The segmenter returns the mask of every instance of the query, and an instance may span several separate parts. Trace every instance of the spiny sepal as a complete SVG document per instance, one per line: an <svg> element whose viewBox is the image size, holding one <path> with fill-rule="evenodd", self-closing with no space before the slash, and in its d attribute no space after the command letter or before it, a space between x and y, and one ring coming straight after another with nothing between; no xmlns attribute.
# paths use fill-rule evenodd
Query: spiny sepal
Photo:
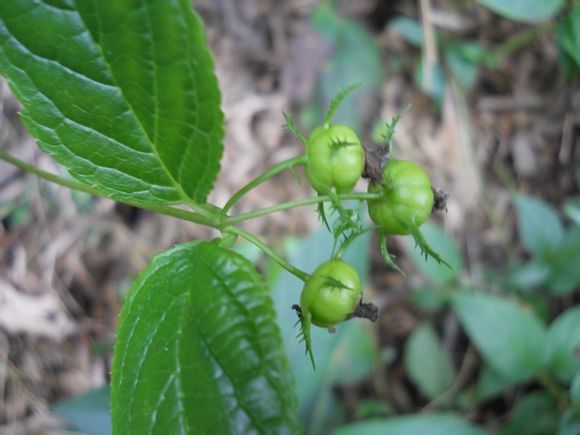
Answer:
<svg viewBox="0 0 580 435"><path fill-rule="evenodd" d="M291 115L283 111L283 115L285 119L286 123L287 126L289 130L300 142L306 146L307 141L296 125Z"/></svg>
<svg viewBox="0 0 580 435"><path fill-rule="evenodd" d="M325 116L324 121L325 124L330 124L331 121L336 111L345 98L353 91L358 88L359 88L363 85L359 83L358 84L354 84L347 87L341 91L333 98L331 102L328 110Z"/></svg>
<svg viewBox="0 0 580 435"><path fill-rule="evenodd" d="M305 353L309 356L313 369L316 370L316 367L313 355L312 346L311 333L312 317L311 313L306 310L302 310L301 306L293 305L292 309L295 309L298 315L299 319L295 326L299 325L300 329L296 337L299 341L305 343Z"/></svg>
<svg viewBox="0 0 580 435"><path fill-rule="evenodd" d="M421 232L418 226L413 223L406 222L400 221L407 229L409 233L413 238L415 242L415 246L421 250L421 255L427 260L430 255L435 260L440 264L443 264L449 268L452 269L451 265L444 260L429 244Z"/></svg>
<svg viewBox="0 0 580 435"><path fill-rule="evenodd" d="M396 270L404 276L405 274L394 261L392 255L388 252L387 245L387 236L385 233L381 233L379 242L380 250L382 256L386 264L392 268Z"/></svg>

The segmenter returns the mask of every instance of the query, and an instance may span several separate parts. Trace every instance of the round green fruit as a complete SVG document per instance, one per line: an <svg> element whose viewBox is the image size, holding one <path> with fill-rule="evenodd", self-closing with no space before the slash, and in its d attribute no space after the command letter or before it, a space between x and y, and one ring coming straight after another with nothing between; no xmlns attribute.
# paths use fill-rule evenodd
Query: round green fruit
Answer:
<svg viewBox="0 0 580 435"><path fill-rule="evenodd" d="M382 194L381 199L369 200L368 205L370 217L385 233L403 235L409 234L409 226L418 227L428 219L432 210L434 198L430 180L425 171L414 162L402 160L391 160L385 165L381 182L369 184L369 192Z"/></svg>
<svg viewBox="0 0 580 435"><path fill-rule="evenodd" d="M347 126L335 124L326 124L314 129L307 141L306 151L308 162L306 168L306 174L312 187L320 194L327 194L334 188L337 193L347 193L351 191L361 176L364 169L365 155L361 142L355 132Z"/></svg>
<svg viewBox="0 0 580 435"><path fill-rule="evenodd" d="M314 272L306 282L301 295L300 305L303 313L310 313L312 324L322 327L329 328L345 320L349 319L362 297L361 283L357 272L351 265L339 259L334 259L321 264Z"/></svg>

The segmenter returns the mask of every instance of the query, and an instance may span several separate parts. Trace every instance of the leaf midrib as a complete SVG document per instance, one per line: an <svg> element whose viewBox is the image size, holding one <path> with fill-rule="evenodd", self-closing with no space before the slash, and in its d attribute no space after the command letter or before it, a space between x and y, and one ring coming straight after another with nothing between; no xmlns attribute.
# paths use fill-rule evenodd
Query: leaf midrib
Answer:
<svg viewBox="0 0 580 435"><path fill-rule="evenodd" d="M115 74L108 60L105 56L101 45L94 37L82 15L79 11L78 0L74 0L77 7L76 13L86 29L102 58L104 63L111 75L112 80L116 87L120 92L123 98L132 114L143 135L149 144L157 160L178 193L187 204L196 204L193 198L189 197L185 192L177 180L173 176L163 161L160 157L152 139L148 135L144 126L141 120L137 115L132 104L125 94L124 90L119 84ZM95 11L95 15L98 26L97 32L102 36L101 29L102 27L99 13ZM157 111L157 105L154 105L155 109L154 117L155 121L154 128L154 132L157 131L157 124L158 120ZM157 81L156 74L154 74L154 93L157 98ZM151 44L152 48L153 57L155 57L155 51L154 44ZM145 3L147 10L147 14L149 18L149 9L146 1Z"/></svg>

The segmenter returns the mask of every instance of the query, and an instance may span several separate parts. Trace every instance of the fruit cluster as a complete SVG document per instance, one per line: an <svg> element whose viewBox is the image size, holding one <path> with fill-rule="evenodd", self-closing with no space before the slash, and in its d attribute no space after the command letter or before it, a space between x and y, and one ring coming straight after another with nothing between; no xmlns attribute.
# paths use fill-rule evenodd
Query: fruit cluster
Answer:
<svg viewBox="0 0 580 435"><path fill-rule="evenodd" d="M337 324L353 317L376 317L377 310L368 310L370 304L363 304L361 282L355 269L341 258L345 246L365 231L358 218L358 213L345 207L342 201L354 188L361 177L370 178L366 198L370 218L380 233L381 252L387 264L400 271L388 252L386 240L388 235L411 235L425 256L432 256L435 260L446 264L424 239L419 228L429 217L438 200L427 173L413 161L388 159L394 129L399 117L387 124L387 134L385 138L384 157L377 165L375 153L368 153L354 130L347 126L331 123L333 112L349 90L334 100L323 124L312 131L308 138L304 137L296 127L290 117L286 115L289 128L305 146L305 172L311 187L321 196L326 196L338 217L332 228L328 223L324 206L321 201L318 211L323 221L335 237L335 247L340 240L343 247L332 254L331 259L318 266L314 272L306 278L299 305L294 306L300 318L301 334L311 358L310 328L312 324L333 331ZM371 166L374 173L369 175Z"/></svg>

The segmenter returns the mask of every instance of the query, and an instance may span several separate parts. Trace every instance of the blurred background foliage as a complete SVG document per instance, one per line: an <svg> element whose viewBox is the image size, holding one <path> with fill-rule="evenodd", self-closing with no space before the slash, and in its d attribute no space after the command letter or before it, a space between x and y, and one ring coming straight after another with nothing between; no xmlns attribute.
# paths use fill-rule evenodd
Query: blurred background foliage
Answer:
<svg viewBox="0 0 580 435"><path fill-rule="evenodd" d="M427 239L454 268L449 269L421 257L410 240L395 236L388 247L406 273L406 278L383 265L374 235L362 236L346 253L365 281L365 297L382 308L377 325L355 320L340 325L334 335L318 328L312 336L318 368L314 373L296 336L296 316L290 305L298 302L301 284L244 242L235 247L255 264L270 283L296 385L306 432L350 434L576 434L580 432L580 123L580 3L568 0L419 0L415 1L201 0L194 3L206 22L206 31L215 55L227 120L227 137L222 176L211 199L221 205L232 192L266 167L303 151L283 127L282 110L292 111L305 132L319 124L331 97L344 87L358 82L364 85L339 108L335 120L351 125L366 142L382 143L386 121L410 105L396 129L393 156L418 161L430 174L435 185L450 192L447 213L437 215L422 229ZM133 277L157 251L188 239L216 237L212 231L46 184L3 165L0 170L0 296L0 426L10 434L78 429L89 434L109 434L108 378L117 311ZM333 239L318 223L310 210L295 211L248 223L250 229L263 235L299 267L309 272L330 255ZM0 145L50 171L59 168L37 150L17 119L18 105L2 81L0 96ZM242 212L310 194L287 173L247 197L237 211Z"/></svg>

